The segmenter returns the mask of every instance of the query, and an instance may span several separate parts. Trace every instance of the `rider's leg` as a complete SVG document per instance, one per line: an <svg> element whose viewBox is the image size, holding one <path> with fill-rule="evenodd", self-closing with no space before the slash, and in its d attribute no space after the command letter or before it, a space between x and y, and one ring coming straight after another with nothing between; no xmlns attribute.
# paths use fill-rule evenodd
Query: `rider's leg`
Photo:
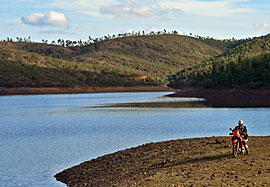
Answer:
<svg viewBox="0 0 270 187"><path fill-rule="evenodd" d="M246 142L246 139L244 139L243 144L243 148L246 150L247 154L250 154L248 146Z"/></svg>

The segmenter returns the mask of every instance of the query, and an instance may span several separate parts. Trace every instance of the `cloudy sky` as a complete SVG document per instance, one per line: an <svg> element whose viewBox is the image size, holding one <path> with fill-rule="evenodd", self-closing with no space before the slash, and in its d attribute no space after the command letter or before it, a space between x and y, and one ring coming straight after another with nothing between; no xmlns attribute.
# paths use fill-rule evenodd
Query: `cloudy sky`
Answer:
<svg viewBox="0 0 270 187"><path fill-rule="evenodd" d="M180 33L192 33L193 35L208 36L220 39L229 38L244 38L263 35L270 32L270 0L146 0L44 0L0 0L0 41L9 37L15 38L18 36L23 38L30 36L32 40L39 41L43 39L54 40L60 39L83 40L87 40L88 36L95 37L142 30L146 32L162 30L176 30Z"/></svg>

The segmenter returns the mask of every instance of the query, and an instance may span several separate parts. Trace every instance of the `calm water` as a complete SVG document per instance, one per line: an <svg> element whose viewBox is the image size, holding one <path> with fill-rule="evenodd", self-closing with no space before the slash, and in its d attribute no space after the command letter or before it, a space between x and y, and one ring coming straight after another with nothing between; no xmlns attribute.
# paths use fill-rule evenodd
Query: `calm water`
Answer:
<svg viewBox="0 0 270 187"><path fill-rule="evenodd" d="M57 187L66 186L61 183L54 180L53 175L62 170L90 159L109 153L143 144L148 142L152 142L191 137L219 136L228 135L230 127L234 127L238 120L242 118L247 126L250 135L270 135L270 108L242 109L216 109L212 108L194 109L177 109L151 108L147 109L129 108L89 108L89 106L99 106L110 103L116 103L158 101L177 100L179 99L162 98L161 96L169 93L159 93L121 93L87 94L53 95L19 96L4 96L0 97L0 146L1 150L0 155L0 186L12 187L25 186L43 187L48 186Z"/></svg>

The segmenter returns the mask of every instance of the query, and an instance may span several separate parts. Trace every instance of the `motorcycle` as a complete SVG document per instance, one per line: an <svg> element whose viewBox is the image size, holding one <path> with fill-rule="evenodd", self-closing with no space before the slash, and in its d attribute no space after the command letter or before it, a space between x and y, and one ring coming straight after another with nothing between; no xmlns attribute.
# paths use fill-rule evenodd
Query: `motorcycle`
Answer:
<svg viewBox="0 0 270 187"><path fill-rule="evenodd" d="M249 155L250 154L247 144L248 139L245 140L242 136L241 134L240 136L239 130L236 128L232 130L231 128L229 129L233 132L229 134L232 135L232 143L233 153L233 157L237 157L238 152L240 152L244 153L244 150L246 150L246 153Z"/></svg>

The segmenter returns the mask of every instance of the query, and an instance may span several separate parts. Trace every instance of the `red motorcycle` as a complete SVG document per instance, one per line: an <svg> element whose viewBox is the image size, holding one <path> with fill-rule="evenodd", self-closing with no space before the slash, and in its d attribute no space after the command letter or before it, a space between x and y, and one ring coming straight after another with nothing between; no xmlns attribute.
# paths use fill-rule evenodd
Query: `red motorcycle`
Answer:
<svg viewBox="0 0 270 187"><path fill-rule="evenodd" d="M244 153L244 151L245 149L248 155L250 154L247 144L248 139L245 140L241 134L240 136L239 130L236 128L235 127L232 131L231 127L230 130L233 132L229 134L232 135L232 141L233 153L233 157L237 157L238 152L240 152Z"/></svg>

